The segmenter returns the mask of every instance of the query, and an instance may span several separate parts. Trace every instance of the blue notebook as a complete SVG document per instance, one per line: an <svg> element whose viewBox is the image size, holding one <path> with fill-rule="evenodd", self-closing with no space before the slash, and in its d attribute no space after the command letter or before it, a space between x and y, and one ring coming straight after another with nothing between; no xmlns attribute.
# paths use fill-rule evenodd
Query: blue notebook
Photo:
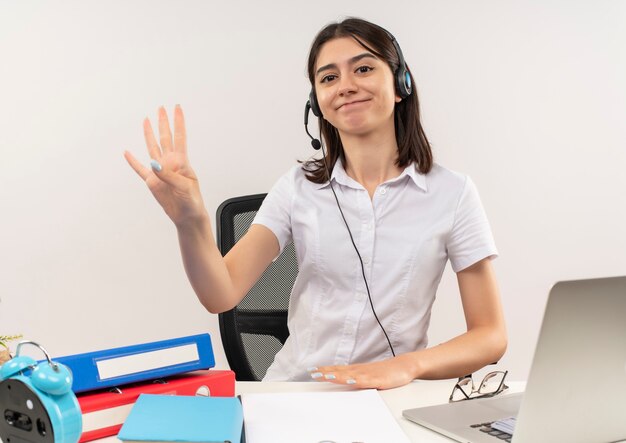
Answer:
<svg viewBox="0 0 626 443"><path fill-rule="evenodd" d="M69 367L73 374L73 383L72 388L75 393L106 388L165 377L202 369L209 369L215 365L211 341L209 334L200 334L190 336L134 345L91 352L56 358L54 360L64 364Z"/></svg>
<svg viewBox="0 0 626 443"><path fill-rule="evenodd" d="M124 442L167 442L240 443L242 434L243 424L242 404L237 397L212 397L159 395L141 394L132 408L117 437Z"/></svg>

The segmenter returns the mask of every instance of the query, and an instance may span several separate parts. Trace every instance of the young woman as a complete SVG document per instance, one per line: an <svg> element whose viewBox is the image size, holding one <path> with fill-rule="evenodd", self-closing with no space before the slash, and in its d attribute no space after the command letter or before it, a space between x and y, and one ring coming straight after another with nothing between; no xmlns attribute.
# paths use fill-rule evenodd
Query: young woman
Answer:
<svg viewBox="0 0 626 443"><path fill-rule="evenodd" d="M219 253L195 175L188 160L183 113L179 105L175 108L173 137L164 108L159 109L159 142L146 118L144 131L152 168L145 167L126 151L126 160L147 185L176 226L185 269L199 300L213 314L235 307L287 243L293 240L300 270L291 295L288 325L291 334L267 373L265 380L320 380L382 390L403 385L417 378L432 379L460 377L498 360L506 350L506 331L495 277L490 260L498 254L477 191L469 178L433 163L431 150L420 124L418 97L412 86L413 80L395 38L381 27L363 20L351 18L325 27L315 38L309 56L308 70L312 88L309 102L318 117L325 149L322 159L294 166L271 190L248 232L224 258ZM428 348L426 334L436 290L448 258L456 272L468 331L445 343Z"/></svg>

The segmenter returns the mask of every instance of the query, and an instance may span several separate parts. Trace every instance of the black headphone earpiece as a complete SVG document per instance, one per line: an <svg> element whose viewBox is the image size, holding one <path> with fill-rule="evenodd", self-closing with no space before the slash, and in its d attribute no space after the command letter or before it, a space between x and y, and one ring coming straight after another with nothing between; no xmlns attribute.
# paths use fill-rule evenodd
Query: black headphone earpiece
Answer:
<svg viewBox="0 0 626 443"><path fill-rule="evenodd" d="M395 76L395 84L397 95L404 99L410 96L412 92L412 84L411 77L406 65L401 49L394 36L387 31L385 31L389 36L398 56L398 67L394 74Z"/></svg>
<svg viewBox="0 0 626 443"><path fill-rule="evenodd" d="M309 100L310 108L314 115L314 116L318 117L322 117L321 109L320 108L317 99L316 94L314 89L312 89L309 95Z"/></svg>

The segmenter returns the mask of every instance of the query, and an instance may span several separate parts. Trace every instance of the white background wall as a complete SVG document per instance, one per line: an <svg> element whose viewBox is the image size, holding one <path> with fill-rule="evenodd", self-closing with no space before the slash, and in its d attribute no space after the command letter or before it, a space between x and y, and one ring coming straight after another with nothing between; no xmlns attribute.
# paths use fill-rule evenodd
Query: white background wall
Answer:
<svg viewBox="0 0 626 443"><path fill-rule="evenodd" d="M510 333L510 348L500 364L520 380L527 376L548 290L558 280L626 274L625 194L626 184L626 2L620 1L371 1L266 2L160 1L0 1L0 334L20 333L45 345L56 356L209 331L214 339L218 367L226 367L216 317L204 311L187 282L180 259L174 227L121 156L125 148L147 161L140 122L146 115L155 120L158 105L182 104L187 116L190 152L211 215L226 197L265 191L296 161L312 154L302 126L303 107L310 87L305 75L306 54L316 32L328 22L353 14L377 22L394 33L417 80L425 126L438 163L470 175L478 185L501 255L495 262ZM433 345L465 330L454 273L447 269L436 302L430 335Z"/></svg>

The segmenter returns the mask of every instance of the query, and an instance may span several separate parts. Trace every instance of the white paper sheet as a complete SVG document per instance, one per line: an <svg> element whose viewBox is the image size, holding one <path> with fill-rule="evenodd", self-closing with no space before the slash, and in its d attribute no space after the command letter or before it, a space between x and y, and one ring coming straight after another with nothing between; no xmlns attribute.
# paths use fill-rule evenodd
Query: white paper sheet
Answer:
<svg viewBox="0 0 626 443"><path fill-rule="evenodd" d="M409 440L376 390L362 390L361 391L329 392L254 393L242 394L242 398L246 443L315 443L326 441L337 443L409 443Z"/></svg>

